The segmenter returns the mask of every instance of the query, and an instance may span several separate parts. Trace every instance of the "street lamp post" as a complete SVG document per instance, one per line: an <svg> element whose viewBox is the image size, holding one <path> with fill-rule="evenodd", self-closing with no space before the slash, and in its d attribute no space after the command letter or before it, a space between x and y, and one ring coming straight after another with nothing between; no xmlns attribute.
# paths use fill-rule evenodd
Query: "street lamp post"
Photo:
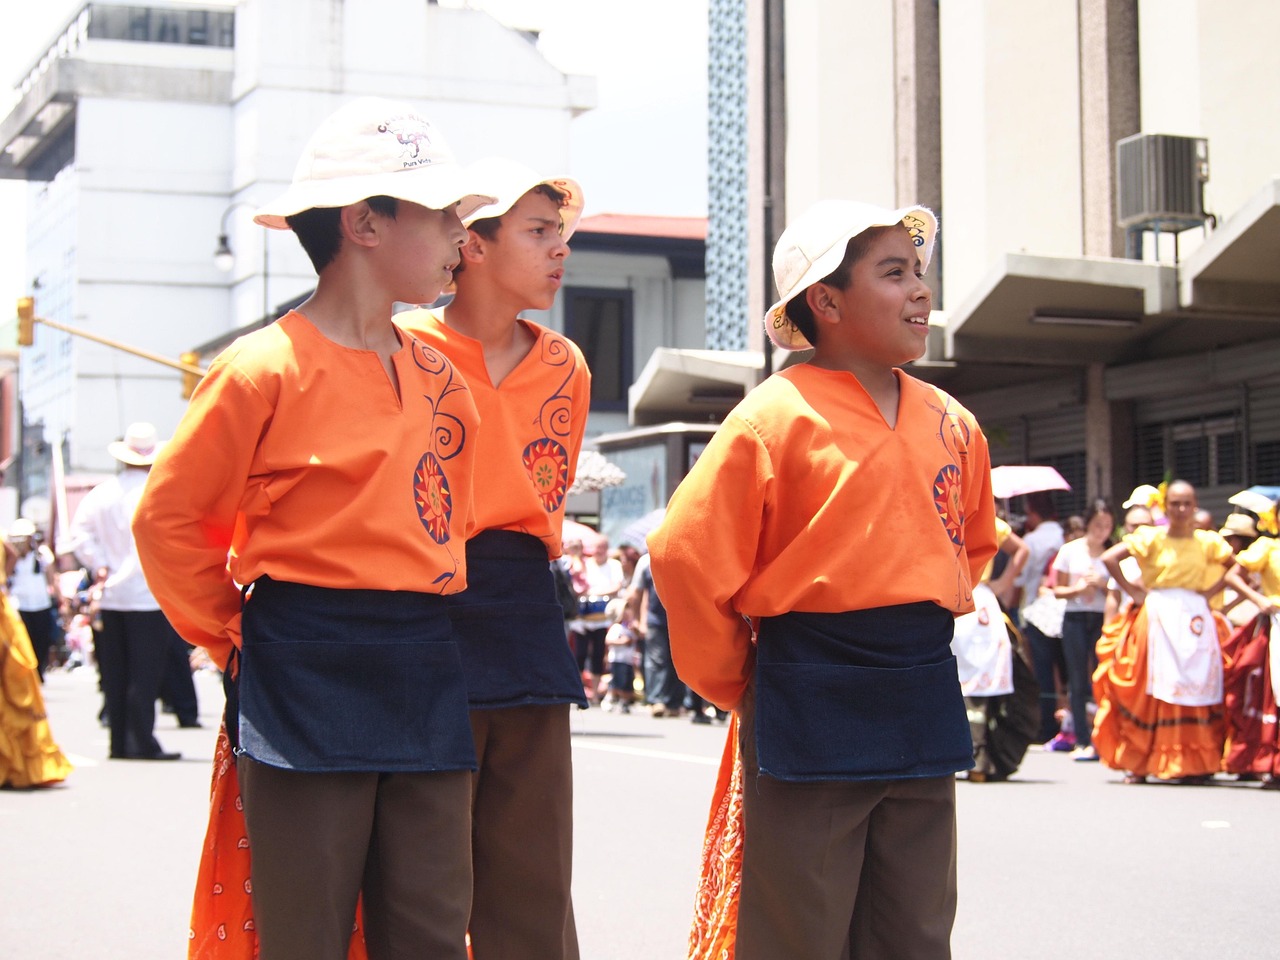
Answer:
<svg viewBox="0 0 1280 960"><path fill-rule="evenodd" d="M229 242L228 219L231 213L238 208L245 207L252 209L254 205L246 201L235 201L226 208L221 217L217 246L213 257L215 266L224 273L229 272L235 265L235 254ZM267 236L262 237L262 317L264 324L270 316L268 291L269 269Z"/></svg>

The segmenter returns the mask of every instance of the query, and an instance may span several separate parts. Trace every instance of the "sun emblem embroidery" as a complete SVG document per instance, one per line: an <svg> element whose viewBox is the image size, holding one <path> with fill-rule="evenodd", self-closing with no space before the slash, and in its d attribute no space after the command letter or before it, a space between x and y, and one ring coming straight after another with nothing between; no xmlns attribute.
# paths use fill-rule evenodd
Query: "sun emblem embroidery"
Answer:
<svg viewBox="0 0 1280 960"><path fill-rule="evenodd" d="M522 461L546 512L554 512L562 503L567 491L567 480L569 469L568 451L558 442L549 438L542 438L529 444L523 452Z"/></svg>
<svg viewBox="0 0 1280 960"><path fill-rule="evenodd" d="M955 546L963 546L963 510L960 503L961 473L956 465L948 464L940 470L933 484L933 500L948 537Z"/></svg>
<svg viewBox="0 0 1280 960"><path fill-rule="evenodd" d="M420 519L431 538L437 543L444 544L449 538L449 527L452 510L452 502L448 482L437 458L429 452L422 455L414 475L414 486L415 502Z"/></svg>

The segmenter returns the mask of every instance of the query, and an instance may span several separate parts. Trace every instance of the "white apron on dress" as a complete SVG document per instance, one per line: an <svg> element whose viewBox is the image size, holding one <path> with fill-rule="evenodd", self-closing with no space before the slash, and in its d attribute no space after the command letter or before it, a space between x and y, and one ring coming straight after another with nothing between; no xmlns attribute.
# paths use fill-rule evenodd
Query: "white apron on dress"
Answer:
<svg viewBox="0 0 1280 960"><path fill-rule="evenodd" d="M974 611L956 618L951 648L956 658L962 691L965 696L984 697L1013 693L1012 668L1012 649L1003 615L996 596L986 583L980 583L973 588Z"/></svg>
<svg viewBox="0 0 1280 960"><path fill-rule="evenodd" d="M1150 589L1145 602L1148 630L1148 673L1147 692L1157 699L1170 704L1195 707L1220 704L1223 700L1223 664L1216 624L1206 599L1195 591L1179 588Z"/></svg>

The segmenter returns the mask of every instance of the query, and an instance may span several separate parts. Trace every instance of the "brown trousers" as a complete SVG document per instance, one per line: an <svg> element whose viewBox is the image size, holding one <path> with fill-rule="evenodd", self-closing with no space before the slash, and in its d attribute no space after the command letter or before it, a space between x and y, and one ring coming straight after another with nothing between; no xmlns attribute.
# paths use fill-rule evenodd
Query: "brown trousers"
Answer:
<svg viewBox="0 0 1280 960"><path fill-rule="evenodd" d="M744 840L736 960L777 960L784 957L804 957L808 960L947 960L950 956L950 936L956 909L955 777L876 781L787 782L760 775L756 761L753 711L750 697L741 712L740 725L744 772Z"/></svg>
<svg viewBox="0 0 1280 960"><path fill-rule="evenodd" d="M252 900L262 960L346 960L358 896L363 888L364 933L370 960L467 960L466 934L471 892L469 789L469 771L422 773L311 773L274 768L242 756L237 764L252 855Z"/></svg>
<svg viewBox="0 0 1280 960"><path fill-rule="evenodd" d="M474 710L470 714L479 769L473 776L472 846L474 883L470 928L474 960L578 960L579 951L571 897L573 808L569 705L560 704Z"/></svg>

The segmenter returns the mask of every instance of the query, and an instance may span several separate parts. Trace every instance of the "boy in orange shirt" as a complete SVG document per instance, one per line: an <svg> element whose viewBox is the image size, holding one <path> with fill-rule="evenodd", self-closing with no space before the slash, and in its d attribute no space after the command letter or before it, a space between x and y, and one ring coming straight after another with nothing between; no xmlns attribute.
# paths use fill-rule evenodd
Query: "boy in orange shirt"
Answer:
<svg viewBox="0 0 1280 960"><path fill-rule="evenodd" d="M215 359L173 438L158 458L133 522L139 553L155 597L185 640L206 647L231 676L228 714L252 855L253 928L270 960L341 960L346 957L358 896L363 892L365 941L371 958L463 957L470 900L470 773L475 767L460 658L451 634L445 596L466 588L464 544L473 527L472 484L478 415L467 386L445 357L392 322L393 302L430 302L451 279L466 233L459 219L493 199L476 192L432 125L410 106L369 97L352 102L322 123L305 149L289 189L254 218L265 227L294 230L320 276L310 299L272 325L242 337Z"/></svg>
<svg viewBox="0 0 1280 960"><path fill-rule="evenodd" d="M922 277L932 252L937 221L926 208L888 209L833 199L815 206L783 232L773 257L780 300L765 317L769 335L785 351L814 347L813 357L764 381L731 413L672 498L663 524L649 539L653 575L668 611L672 652L679 673L694 691L735 714L740 790L720 811L742 822L739 832L716 816L691 956L768 960L784 957L932 960L947 957L956 901L954 774L972 766L972 746L951 643L954 616L973 609L971 589L996 547L988 449L975 419L948 395L898 369L925 352L931 294Z"/></svg>
<svg viewBox="0 0 1280 960"><path fill-rule="evenodd" d="M578 183L566 178L545 179L513 160L491 159L473 165L477 183L499 200L467 223L469 234L456 275L456 296L442 311L401 314L397 320L451 359L470 385L482 421L476 439L485 495L476 502L475 535L467 542L468 590L449 599L454 632L463 656L478 769L473 779L471 948L475 960L534 957L544 960L577 960L579 952L570 892L572 859L572 771L569 722L570 704L586 706L581 679L565 636L563 607L557 600L549 561L560 556L565 501L581 448L590 401L590 375L579 348L562 335L520 316L522 311L550 309L561 285L568 244L584 205Z"/></svg>

